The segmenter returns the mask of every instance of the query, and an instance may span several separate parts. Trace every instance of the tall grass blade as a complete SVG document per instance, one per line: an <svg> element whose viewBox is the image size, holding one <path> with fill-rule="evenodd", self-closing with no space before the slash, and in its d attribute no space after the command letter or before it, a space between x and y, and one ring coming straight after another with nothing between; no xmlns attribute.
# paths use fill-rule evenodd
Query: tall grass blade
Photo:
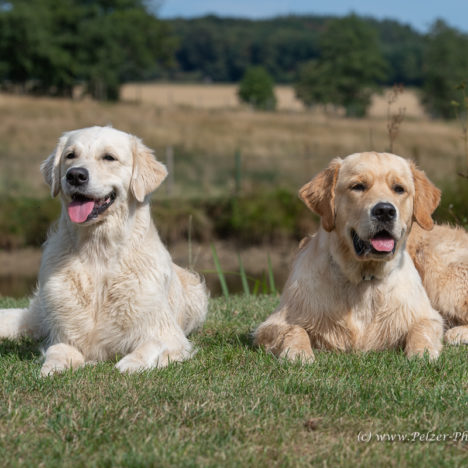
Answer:
<svg viewBox="0 0 468 468"><path fill-rule="evenodd" d="M242 286L245 295L250 295L250 292L247 277L242 261L240 254L238 254L238 258L240 274Z"/></svg>
<svg viewBox="0 0 468 468"><path fill-rule="evenodd" d="M268 294L268 288L267 277L267 273L263 272L262 276L262 280L261 281L263 294Z"/></svg>
<svg viewBox="0 0 468 468"><path fill-rule="evenodd" d="M239 149L238 148L235 152L235 191L236 195L240 195L241 190L242 178L241 157L241 153Z"/></svg>
<svg viewBox="0 0 468 468"><path fill-rule="evenodd" d="M276 295L277 293L277 289L276 291L274 276L271 260L269 253L268 256L268 276L270 289L270 293Z"/></svg>
<svg viewBox="0 0 468 468"><path fill-rule="evenodd" d="M223 271L222 270L216 250L214 244L211 244L211 248L214 262L219 279L221 286L222 292L226 299L229 298L229 293L228 288Z"/></svg>
<svg viewBox="0 0 468 468"><path fill-rule="evenodd" d="M259 294L260 282L261 281L257 279L254 284L253 291L253 295L255 296Z"/></svg>

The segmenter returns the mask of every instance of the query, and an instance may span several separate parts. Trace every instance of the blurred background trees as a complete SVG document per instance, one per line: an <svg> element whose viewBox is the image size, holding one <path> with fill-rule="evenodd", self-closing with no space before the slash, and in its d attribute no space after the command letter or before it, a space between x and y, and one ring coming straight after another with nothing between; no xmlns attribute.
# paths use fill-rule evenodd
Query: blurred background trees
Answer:
<svg viewBox="0 0 468 468"><path fill-rule="evenodd" d="M300 69L298 79L295 87L297 96L308 106L320 104L325 105L330 104L344 107L347 117L364 117L371 101L371 97L385 78L386 66L375 29L367 23L352 14L351 16L331 21L320 37L320 56L316 59L307 63Z"/></svg>
<svg viewBox="0 0 468 468"><path fill-rule="evenodd" d="M318 104L344 107L348 116L364 116L372 92L379 87L387 87L397 83L421 89L424 104L433 116L447 118L455 117L451 101L460 82L468 79L468 35L437 21L426 35L396 21L361 18L353 15L342 18L311 16L291 16L257 20L222 18L211 16L189 19L161 20L157 18L157 0L0 0L0 87L5 90L57 96L70 96L83 93L102 100L118 99L121 84L130 81L159 80L213 82L239 82L251 67L263 67L275 83L294 84L298 95L308 106Z"/></svg>
<svg viewBox="0 0 468 468"><path fill-rule="evenodd" d="M62 96L71 96L77 84L82 85L83 91L95 98L105 100L117 99L120 84L127 80L137 80L147 78L162 64L169 65L174 53L174 39L169 33L169 25L160 21L147 10L145 2L141 0L44 0L11 0L0 2L0 79L4 87L18 88L25 92Z"/></svg>
<svg viewBox="0 0 468 468"><path fill-rule="evenodd" d="M459 100L459 92L458 88L461 83L468 80L468 36L450 27L442 21L438 20L432 27L428 36L424 64L423 101L428 111L435 117L454 118L455 114L452 102Z"/></svg>

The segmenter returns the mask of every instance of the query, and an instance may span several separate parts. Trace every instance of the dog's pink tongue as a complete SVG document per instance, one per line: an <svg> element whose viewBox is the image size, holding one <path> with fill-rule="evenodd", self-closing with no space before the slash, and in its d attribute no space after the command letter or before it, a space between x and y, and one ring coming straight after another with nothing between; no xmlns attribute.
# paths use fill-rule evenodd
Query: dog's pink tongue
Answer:
<svg viewBox="0 0 468 468"><path fill-rule="evenodd" d="M380 252L390 252L393 250L394 246L394 239L390 238L375 238L370 241L374 249Z"/></svg>
<svg viewBox="0 0 468 468"><path fill-rule="evenodd" d="M77 223L82 223L86 221L89 215L92 211L94 207L95 202L91 200L89 201L72 201L68 206L68 213L70 218L72 222Z"/></svg>

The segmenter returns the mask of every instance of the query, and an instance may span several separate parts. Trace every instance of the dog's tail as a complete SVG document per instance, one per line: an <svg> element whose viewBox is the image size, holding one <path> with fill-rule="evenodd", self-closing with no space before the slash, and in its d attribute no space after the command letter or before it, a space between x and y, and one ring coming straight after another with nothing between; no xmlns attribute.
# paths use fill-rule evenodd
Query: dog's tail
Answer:
<svg viewBox="0 0 468 468"><path fill-rule="evenodd" d="M40 328L34 309L30 307L31 308L19 309L15 308L9 309L0 309L0 338L5 338L14 339L22 337L29 337L38 338L42 335Z"/></svg>

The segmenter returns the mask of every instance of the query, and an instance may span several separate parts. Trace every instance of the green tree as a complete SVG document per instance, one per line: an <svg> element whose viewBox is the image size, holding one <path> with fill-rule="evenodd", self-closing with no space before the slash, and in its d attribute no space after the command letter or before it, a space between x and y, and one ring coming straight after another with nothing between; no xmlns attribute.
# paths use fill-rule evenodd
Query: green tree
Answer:
<svg viewBox="0 0 468 468"><path fill-rule="evenodd" d="M76 84L82 83L89 94L98 99L118 99L120 85L125 81L146 78L152 75L161 64L168 64L172 58L175 45L167 24L160 21L150 12L151 2L139 0L12 0L5 2L0 0L0 78L2 82L21 87L27 91L33 91L44 94L71 95Z"/></svg>
<svg viewBox="0 0 468 468"><path fill-rule="evenodd" d="M460 92L457 87L462 81L468 81L468 36L450 27L440 19L433 24L429 34L425 58L423 96L423 102L427 110L435 117L450 118L455 118L456 114L452 105L452 101L458 101Z"/></svg>
<svg viewBox="0 0 468 468"><path fill-rule="evenodd" d="M360 117L364 116L370 103L371 95L385 78L386 65L381 52L375 30L364 21L352 15L347 17L331 21L320 38L321 54L319 58L306 64L300 69L298 80L295 86L296 94L307 106L330 104L345 107L346 115Z"/></svg>
<svg viewBox="0 0 468 468"><path fill-rule="evenodd" d="M274 84L272 78L263 67L250 67L245 73L240 83L238 91L238 95L241 100L251 105L256 109L265 110L274 110L276 107L276 98L274 92Z"/></svg>
<svg viewBox="0 0 468 468"><path fill-rule="evenodd" d="M64 34L57 30L57 24L72 25L74 12L71 3L67 0L60 2L55 2L48 0L13 0L9 2L3 2L3 8L0 8L0 60L3 64L3 72L0 76L2 81L21 87L26 91L42 92L46 89L54 94L69 95L73 86L75 69L75 63L72 56L65 46L66 38Z"/></svg>
<svg viewBox="0 0 468 468"><path fill-rule="evenodd" d="M130 1L115 1L101 0L92 2L87 9L88 19L80 23L78 34L81 39L78 55L80 66L79 75L86 85L88 93L98 99L118 99L120 84L126 81L144 79L149 77L157 71L158 64L170 64L175 44L169 34L168 26L149 14L143 7L143 2L138 0Z"/></svg>

